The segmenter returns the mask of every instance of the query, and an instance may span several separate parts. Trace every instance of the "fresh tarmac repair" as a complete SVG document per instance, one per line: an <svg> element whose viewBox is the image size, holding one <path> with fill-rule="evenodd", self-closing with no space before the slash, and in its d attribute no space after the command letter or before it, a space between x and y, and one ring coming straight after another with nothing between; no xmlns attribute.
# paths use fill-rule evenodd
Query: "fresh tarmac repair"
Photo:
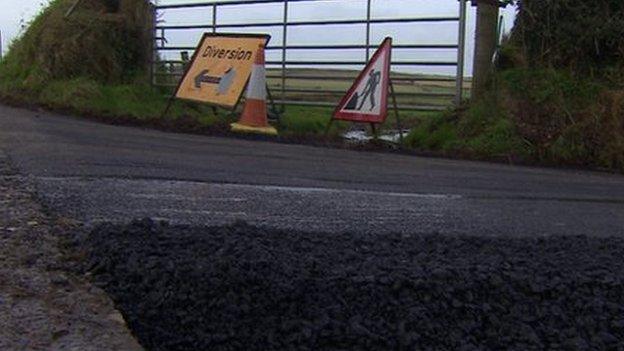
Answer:
<svg viewBox="0 0 624 351"><path fill-rule="evenodd" d="M19 174L34 186L41 200L57 213L89 224L104 221L127 221L135 218L154 217L180 223L217 225L242 220L255 224L309 231L395 232L519 236L563 235L624 236L624 176L597 172L549 169L418 157L386 153L366 152L215 137L169 133L137 128L113 126L54 114L0 106L0 152L9 157Z"/></svg>

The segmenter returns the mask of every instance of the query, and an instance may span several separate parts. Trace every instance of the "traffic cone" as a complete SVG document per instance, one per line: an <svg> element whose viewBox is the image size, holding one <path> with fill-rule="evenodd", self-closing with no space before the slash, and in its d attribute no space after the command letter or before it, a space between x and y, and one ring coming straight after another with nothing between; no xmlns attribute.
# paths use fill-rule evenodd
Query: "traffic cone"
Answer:
<svg viewBox="0 0 624 351"><path fill-rule="evenodd" d="M266 83L265 60L264 46L260 45L254 62L250 79L247 88L245 105L240 120L236 123L231 124L232 131L238 132L261 133L259 134L277 135L277 130L268 123L266 97Z"/></svg>

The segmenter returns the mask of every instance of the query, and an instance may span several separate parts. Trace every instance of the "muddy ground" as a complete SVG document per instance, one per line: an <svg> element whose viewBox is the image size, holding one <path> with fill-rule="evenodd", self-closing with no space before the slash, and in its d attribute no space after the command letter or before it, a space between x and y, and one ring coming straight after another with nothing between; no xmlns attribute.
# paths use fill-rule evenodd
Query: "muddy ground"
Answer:
<svg viewBox="0 0 624 351"><path fill-rule="evenodd" d="M240 223L225 227L172 226L144 219L128 225L103 224L76 242L86 248L88 268L97 283L110 294L143 345L150 350L394 350L437 349L469 350L488 349L528 350L554 349L569 350L624 350L624 238L556 237L517 238L415 234L382 235L350 233L310 233L260 228Z"/></svg>

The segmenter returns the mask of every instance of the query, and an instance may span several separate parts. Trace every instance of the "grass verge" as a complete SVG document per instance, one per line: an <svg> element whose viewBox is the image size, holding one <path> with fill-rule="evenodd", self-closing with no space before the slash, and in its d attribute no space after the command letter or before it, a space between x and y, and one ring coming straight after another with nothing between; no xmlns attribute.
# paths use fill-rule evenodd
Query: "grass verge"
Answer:
<svg viewBox="0 0 624 351"><path fill-rule="evenodd" d="M174 100L167 114L163 115L169 100L170 91L151 87L146 84L128 82L124 84L106 84L87 78L81 78L44 82L29 80L13 74L11 65L0 65L0 100L18 105L39 106L47 109L79 115L95 117L103 122L159 126L178 131L218 134L227 133L230 124L238 118L238 111L234 114L224 110L215 111L211 106L190 101ZM323 137L333 111L331 107L297 106L275 106L279 110L283 110L276 125L282 137L311 140ZM431 116L431 113L400 112L402 127L409 128L420 123L423 118ZM348 122L336 122L332 126L328 137L335 139L350 126ZM396 119L392 112L383 127L393 129L397 127Z"/></svg>
<svg viewBox="0 0 624 351"><path fill-rule="evenodd" d="M505 160L516 163L581 167L619 172L624 172L624 90L599 80L576 76L565 70L545 69L511 68L500 70L492 81L490 90L485 96L462 109L436 116L420 123L408 137L408 146L420 150L432 150L468 158Z"/></svg>

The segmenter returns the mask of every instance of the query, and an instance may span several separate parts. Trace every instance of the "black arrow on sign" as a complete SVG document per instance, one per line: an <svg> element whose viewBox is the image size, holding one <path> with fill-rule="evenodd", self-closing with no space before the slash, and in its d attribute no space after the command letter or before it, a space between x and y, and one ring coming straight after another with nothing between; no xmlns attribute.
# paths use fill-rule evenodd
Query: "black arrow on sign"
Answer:
<svg viewBox="0 0 624 351"><path fill-rule="evenodd" d="M207 74L209 70L203 70L196 76L194 80L196 89L200 89L202 83L215 84L219 84L222 78L218 77L210 76Z"/></svg>

